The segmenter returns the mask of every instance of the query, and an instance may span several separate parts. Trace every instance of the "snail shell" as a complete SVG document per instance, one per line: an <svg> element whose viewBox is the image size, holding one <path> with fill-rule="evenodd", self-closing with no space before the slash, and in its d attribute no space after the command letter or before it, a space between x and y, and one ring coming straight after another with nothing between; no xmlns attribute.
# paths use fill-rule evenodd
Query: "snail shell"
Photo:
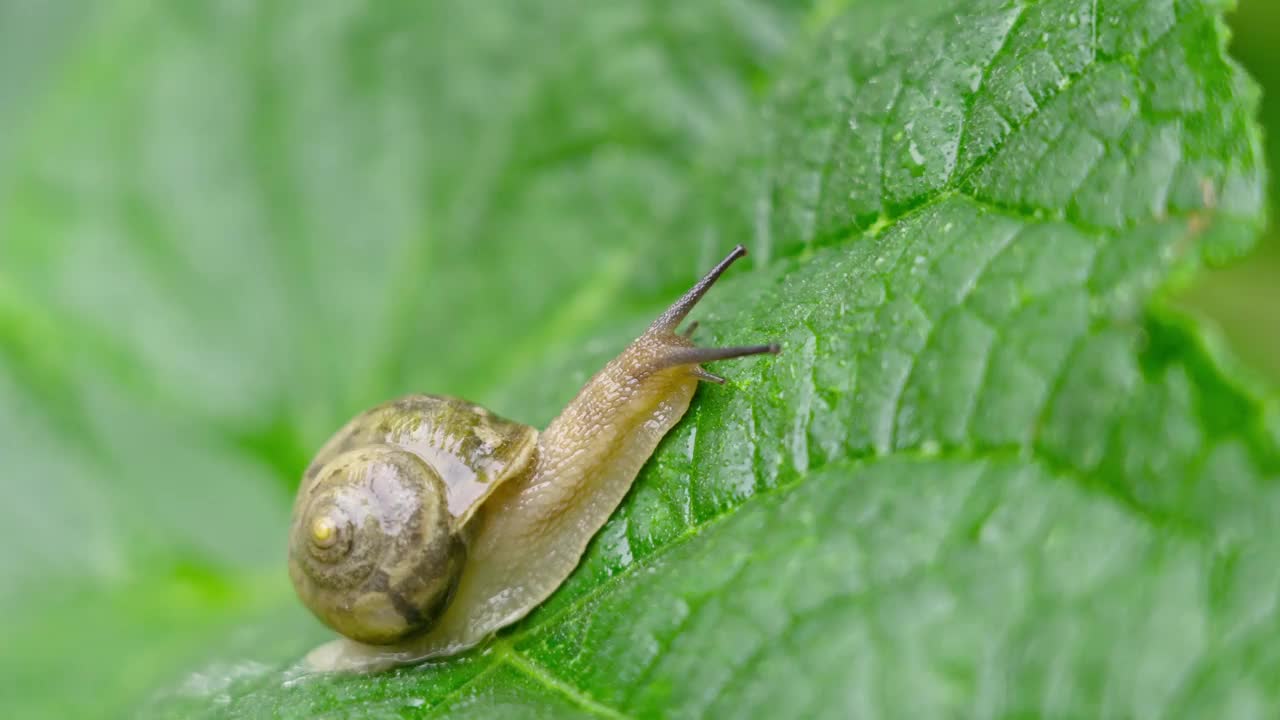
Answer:
<svg viewBox="0 0 1280 720"><path fill-rule="evenodd" d="M466 560L468 524L484 499L504 482L531 471L537 436L535 429L500 418L477 405L451 397L415 395L376 407L354 418L326 444L307 470L295 506L289 545L289 572L300 597L318 618L341 634L364 643L381 645L400 641L432 626L452 597Z"/></svg>

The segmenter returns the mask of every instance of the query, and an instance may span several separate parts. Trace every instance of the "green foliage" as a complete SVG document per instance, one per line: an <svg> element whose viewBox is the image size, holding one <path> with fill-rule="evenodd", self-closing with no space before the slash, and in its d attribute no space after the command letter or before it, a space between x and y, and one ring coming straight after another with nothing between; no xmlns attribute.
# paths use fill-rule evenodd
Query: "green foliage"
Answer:
<svg viewBox="0 0 1280 720"><path fill-rule="evenodd" d="M5 114L21 140L5 139L0 184L0 526L1 696L16 716L138 713L145 717L688 716L1224 716L1280 713L1276 606L1280 592L1280 421L1191 323L1168 310L1162 291L1203 264L1238 257L1261 228L1264 189L1254 87L1225 56L1219 6L1191 0L895 1L668 3L314 2L108 5L55 67L37 114ZM673 296L737 240L752 248L753 272L736 269L698 311L703 344L782 340L784 354L723 367L729 386L704 387L570 579L545 605L483 649L449 661L367 677L294 678L289 666L327 635L290 595L282 564L289 497L310 451L352 413L412 390L459 394L539 426Z"/></svg>

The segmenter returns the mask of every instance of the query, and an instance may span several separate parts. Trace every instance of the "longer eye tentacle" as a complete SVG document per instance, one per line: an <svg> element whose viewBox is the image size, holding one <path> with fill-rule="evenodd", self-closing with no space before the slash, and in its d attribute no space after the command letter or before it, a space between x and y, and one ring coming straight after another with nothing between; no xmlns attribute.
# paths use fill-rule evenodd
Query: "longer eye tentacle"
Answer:
<svg viewBox="0 0 1280 720"><path fill-rule="evenodd" d="M674 332L676 328L711 287L731 264L748 253L744 245L737 245L734 249L660 316L656 319L649 329L650 333Z"/></svg>

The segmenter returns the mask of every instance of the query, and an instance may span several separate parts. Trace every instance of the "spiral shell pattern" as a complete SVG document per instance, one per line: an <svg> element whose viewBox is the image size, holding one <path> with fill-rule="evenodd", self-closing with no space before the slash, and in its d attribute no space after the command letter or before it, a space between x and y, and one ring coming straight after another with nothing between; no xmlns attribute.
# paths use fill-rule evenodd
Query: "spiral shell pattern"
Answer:
<svg viewBox="0 0 1280 720"><path fill-rule="evenodd" d="M290 576L302 600L320 620L347 637L369 644L391 644L429 628L448 605L466 560L466 545L455 531L447 505L445 487L438 473L417 455L395 446L374 444L340 453L309 479L299 495L290 532L289 553Z"/></svg>

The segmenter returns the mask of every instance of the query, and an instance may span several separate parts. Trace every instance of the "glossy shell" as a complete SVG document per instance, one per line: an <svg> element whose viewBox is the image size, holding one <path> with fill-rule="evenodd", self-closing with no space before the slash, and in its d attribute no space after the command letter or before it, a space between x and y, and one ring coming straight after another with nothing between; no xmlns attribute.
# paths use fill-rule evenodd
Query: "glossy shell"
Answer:
<svg viewBox="0 0 1280 720"><path fill-rule="evenodd" d="M430 628L449 603L466 562L469 521L497 486L531 472L537 440L536 430L499 417L472 403L449 397L415 395L379 406L357 416L333 436L306 471L295 502L289 545L289 570L299 596L318 618L345 636L370 644L394 643Z"/></svg>

